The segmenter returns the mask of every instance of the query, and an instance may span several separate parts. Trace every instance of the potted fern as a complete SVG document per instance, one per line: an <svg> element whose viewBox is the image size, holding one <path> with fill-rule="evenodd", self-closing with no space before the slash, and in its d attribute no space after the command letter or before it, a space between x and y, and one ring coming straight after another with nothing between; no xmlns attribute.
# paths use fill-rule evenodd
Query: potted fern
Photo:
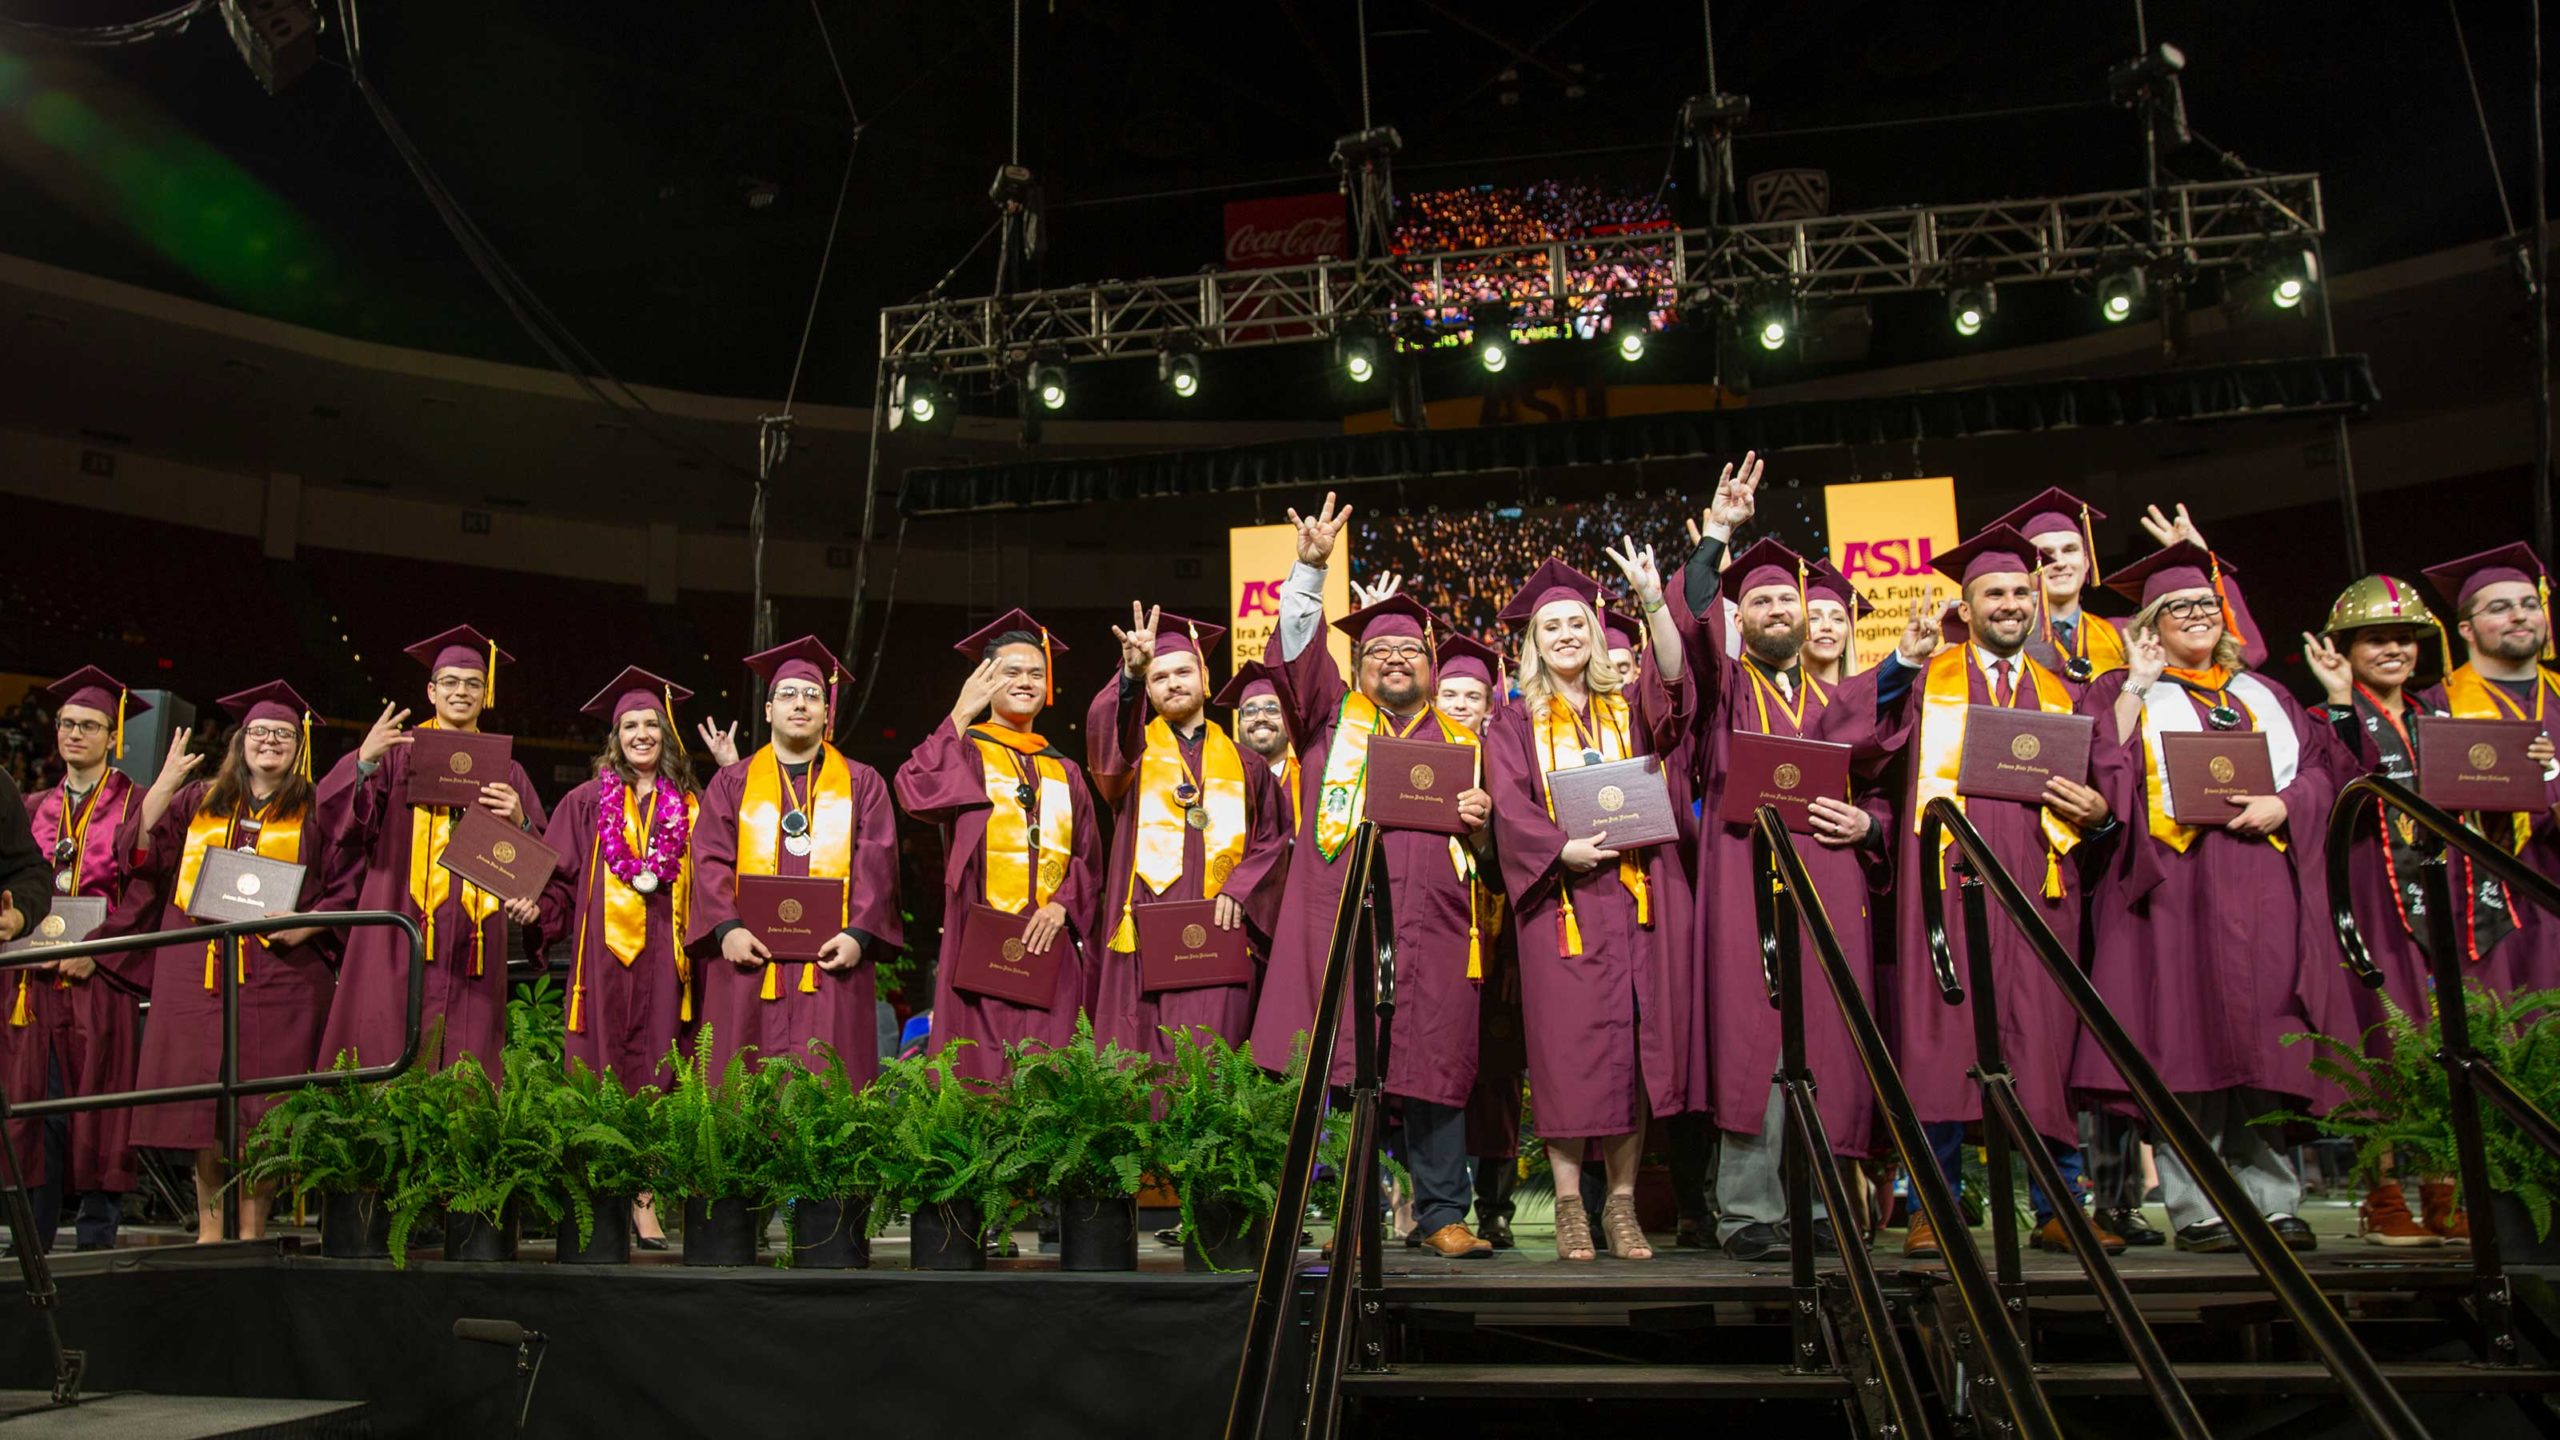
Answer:
<svg viewBox="0 0 2560 1440"><path fill-rule="evenodd" d="M785 1074L777 1098L777 1157L774 1178L778 1190L790 1197L784 1264L820 1268L867 1268L869 1263L869 1222L880 1181L875 1159L886 1143L891 1111L883 1091L854 1083L841 1055L820 1041L813 1047L823 1058L816 1069L795 1065Z"/></svg>
<svg viewBox="0 0 2560 1440"><path fill-rule="evenodd" d="M1060 1267L1065 1270L1125 1271L1136 1269L1136 1198L1152 1162L1157 1133L1153 1111L1159 1067L1142 1055L1112 1044L1096 1046L1089 1017L1079 1015L1073 1038L1064 1047L1026 1046L1014 1050L1005 1111L1009 1149L1005 1177L1060 1205Z"/></svg>
<svg viewBox="0 0 2560 1440"><path fill-rule="evenodd" d="M621 1264L629 1260L632 1219L637 1195L646 1191L655 1163L651 1113L659 1094L653 1086L627 1093L612 1071L595 1072L581 1059L572 1059L553 1092L563 1144L562 1165L575 1197L569 1211L577 1244L564 1232L556 1251L559 1262L578 1264Z"/></svg>
<svg viewBox="0 0 2560 1440"><path fill-rule="evenodd" d="M405 1266L408 1238L419 1218L438 1207L445 1215L443 1254L448 1261L510 1261L516 1258L524 1213L529 1209L556 1223L574 1200L584 1204L584 1187L565 1167L566 1138L559 1119L559 1072L521 1050L506 1058L509 1084L497 1087L474 1055L467 1055L419 1081L405 1110L410 1131L420 1137L393 1197L390 1246L395 1264Z"/></svg>
<svg viewBox="0 0 2560 1440"><path fill-rule="evenodd" d="M2432 1004L2422 1023L2383 995L2384 1019L2366 1032L2367 1044L2320 1034L2287 1036L2287 1043L2307 1039L2317 1051L2310 1070L2339 1087L2346 1097L2314 1124L2355 1144L2358 1170L2369 1174L2393 1151L2407 1152L2422 1174L2458 1175L2449 1080L2432 1058L2441 1046L2441 1021ZM2523 1263L2560 1263L2560 1228L2554 1228L2555 1199L2560 1199L2560 1159L2541 1148L2498 1109L2483 1102L2480 1111L2492 1205L2504 1258ZM2521 1093L2545 1103L2560 1092L2560 988L2499 993L2472 982L2465 990L2471 1041L2493 1068Z"/></svg>
<svg viewBox="0 0 2560 1440"><path fill-rule="evenodd" d="M1003 1123L1000 1097L959 1077L955 1068L956 1045L931 1055L888 1061L875 1085L886 1142L875 1150L876 1188L869 1228L877 1236L892 1213L906 1212L911 1222L910 1267L925 1270L984 1270L986 1236L1008 1233L1018 1207L1002 1172L1010 1135Z"/></svg>
<svg viewBox="0 0 2560 1440"><path fill-rule="evenodd" d="M1230 1271L1251 1268L1259 1258L1283 1168L1299 1083L1295 1075L1277 1076L1257 1065L1249 1048L1186 1027L1168 1027L1173 1052L1156 1139L1156 1167L1178 1194L1187 1271Z"/></svg>
<svg viewBox="0 0 2560 1440"><path fill-rule="evenodd" d="M774 1092L786 1066L752 1063L749 1050L739 1049L715 1077L702 1057L714 1054L711 1027L705 1025L690 1056L677 1045L669 1057L675 1084L652 1110L651 1140L661 1176L655 1191L684 1197L683 1258L688 1266L738 1266L753 1263L759 1229L758 1215L776 1199L772 1183L778 1152Z"/></svg>
<svg viewBox="0 0 2560 1440"><path fill-rule="evenodd" d="M275 1185L318 1197L322 1255L332 1259L387 1258L391 1211L385 1197L398 1178L403 1152L383 1084L308 1086L289 1093L262 1117L244 1145L241 1183L251 1186ZM357 1068L353 1053L341 1053L332 1068L345 1072Z"/></svg>

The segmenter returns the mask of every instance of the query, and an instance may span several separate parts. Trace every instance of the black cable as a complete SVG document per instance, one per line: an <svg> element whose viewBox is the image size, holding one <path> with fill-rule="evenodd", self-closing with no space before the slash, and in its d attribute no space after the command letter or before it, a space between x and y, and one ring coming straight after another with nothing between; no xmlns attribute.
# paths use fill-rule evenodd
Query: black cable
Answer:
<svg viewBox="0 0 2560 1440"><path fill-rule="evenodd" d="M0 16L0 27L37 36L57 43L98 48L132 45L183 33L197 16L209 8L213 0L192 0L188 3L135 21L99 26L69 26L21 20Z"/></svg>
<svg viewBox="0 0 2560 1440"><path fill-rule="evenodd" d="M2449 14L2466 81L2474 108L2504 223L2505 233L2510 236L2517 234L2517 227L2506 189L2491 129L2458 8L2458 0L2447 0Z"/></svg>
<svg viewBox="0 0 2560 1440"><path fill-rule="evenodd" d="M826 54L853 126L853 130L818 270L781 412L786 421L791 418L808 347L841 224L841 218L864 128L837 58L818 0L809 0L813 16L817 20Z"/></svg>
<svg viewBox="0 0 2560 1440"><path fill-rule="evenodd" d="M909 517L902 513L899 522L883 607L881 622L871 661L866 669L862 692L853 715L846 728L857 727L867 710L880 669L890 628L889 621L893 615Z"/></svg>

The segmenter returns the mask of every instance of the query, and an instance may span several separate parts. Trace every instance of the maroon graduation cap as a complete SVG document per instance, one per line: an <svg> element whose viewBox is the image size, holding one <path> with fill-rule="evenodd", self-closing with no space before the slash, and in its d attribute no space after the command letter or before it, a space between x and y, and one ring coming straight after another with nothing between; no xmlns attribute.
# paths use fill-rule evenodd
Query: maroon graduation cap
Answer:
<svg viewBox="0 0 2560 1440"><path fill-rule="evenodd" d="M472 626L465 623L406 647L403 652L426 667L431 677L446 669L461 669L484 675L483 709L495 709L495 671L498 664L514 662L515 657L501 649L494 640Z"/></svg>
<svg viewBox="0 0 2560 1440"><path fill-rule="evenodd" d="M1256 694L1276 695L1275 669L1260 660L1249 660L1240 665L1227 683L1212 699L1212 704L1224 708L1236 708Z"/></svg>
<svg viewBox="0 0 2560 1440"><path fill-rule="evenodd" d="M1453 633L1440 640L1436 657L1438 668L1436 679L1472 678L1485 685L1491 698L1497 702L1505 697L1496 688L1496 677L1502 673L1502 655L1492 647L1462 633Z"/></svg>
<svg viewBox="0 0 2560 1440"><path fill-rule="evenodd" d="M222 697L215 704L229 713L243 726L262 721L280 721L299 725L300 737L296 758L296 772L306 781L310 779L312 761L310 746L313 714L309 703L286 683L273 681Z"/></svg>
<svg viewBox="0 0 2560 1440"><path fill-rule="evenodd" d="M1801 598L1808 583L1810 564L1804 556L1773 538L1764 537L1741 552L1725 569L1719 581L1719 590L1723 597L1738 604L1750 591L1767 586L1782 584L1795 588Z"/></svg>
<svg viewBox="0 0 2560 1440"><path fill-rule="evenodd" d="M1514 627L1528 623L1542 608L1558 601L1577 601L1597 612L1602 608L1605 589L1603 582L1554 556L1544 560L1495 617L1502 624Z"/></svg>
<svg viewBox="0 0 2560 1440"><path fill-rule="evenodd" d="M2086 501L2060 488L2050 488L1993 520L1985 530L2007 524L2031 542L2048 534L2065 533L2076 535L2082 542L2089 569L2084 585L2099 580L2092 522L2106 518L2105 512L2094 509ZM2037 553L2030 544L2030 558Z"/></svg>
<svg viewBox="0 0 2560 1440"><path fill-rule="evenodd" d="M1043 654L1046 673L1046 703L1055 704L1057 688L1057 669L1054 657L1071 649L1066 643L1055 640L1048 628L1024 610L1017 607L1009 610L992 623L974 632L954 646L957 652L972 659L985 660L993 644L1004 635L1018 633L1035 636Z"/></svg>
<svg viewBox="0 0 2560 1440"><path fill-rule="evenodd" d="M75 706L91 709L112 717L114 758L123 759L125 722L129 716L148 712L153 707L123 683L95 666L83 666L48 687L44 693L60 707Z"/></svg>

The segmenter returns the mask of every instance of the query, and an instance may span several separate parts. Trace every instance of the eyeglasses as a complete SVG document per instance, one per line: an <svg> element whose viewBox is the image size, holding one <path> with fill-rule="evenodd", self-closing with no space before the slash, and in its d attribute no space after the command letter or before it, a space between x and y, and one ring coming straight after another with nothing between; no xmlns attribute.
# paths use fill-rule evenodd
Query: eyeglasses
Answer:
<svg viewBox="0 0 2560 1440"><path fill-rule="evenodd" d="M2163 602L2160 613L2170 619L2183 620L2207 613L2219 614L2220 603L2217 597L2206 596L2174 599Z"/></svg>
<svg viewBox="0 0 2560 1440"><path fill-rule="evenodd" d="M1282 706L1275 700L1259 700L1239 707L1239 716L1246 718L1277 717L1282 714Z"/></svg>
<svg viewBox="0 0 2560 1440"><path fill-rule="evenodd" d="M111 727L105 722L90 720L76 720L68 718L62 718L57 720L57 731L62 734L92 737L105 734Z"/></svg>
<svg viewBox="0 0 2560 1440"><path fill-rule="evenodd" d="M1399 644L1382 644L1362 647L1362 658L1382 661L1397 660L1409 663L1419 663L1427 658L1429 652L1419 643L1406 642Z"/></svg>
<svg viewBox="0 0 2560 1440"><path fill-rule="evenodd" d="M254 743L290 744L298 738L298 732L291 728L263 726L244 727L243 733L247 741Z"/></svg>
<svg viewBox="0 0 2560 1440"><path fill-rule="evenodd" d="M2503 617L2512 613L2535 615L2541 614L2543 608L2538 597L2528 596L2515 599L2486 602L2475 608L2467 618L2486 616L2494 618Z"/></svg>
<svg viewBox="0 0 2560 1440"><path fill-rule="evenodd" d="M431 688L438 692L447 693L483 694L486 687L484 676L437 676L431 683Z"/></svg>
<svg viewBox="0 0 2560 1440"><path fill-rule="evenodd" d="M770 694L773 702L784 703L799 701L821 702L824 698L824 692L814 687L791 686L784 688L777 688Z"/></svg>

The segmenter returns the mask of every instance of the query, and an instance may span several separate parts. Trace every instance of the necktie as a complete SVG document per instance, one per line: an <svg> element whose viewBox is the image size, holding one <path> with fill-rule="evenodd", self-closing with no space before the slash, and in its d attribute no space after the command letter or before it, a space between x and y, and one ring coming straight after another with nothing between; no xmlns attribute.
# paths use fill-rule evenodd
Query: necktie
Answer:
<svg viewBox="0 0 2560 1440"><path fill-rule="evenodd" d="M1995 699L2002 708L2013 706L2015 693L2012 674L2015 658L2005 658L1999 661L1995 689Z"/></svg>

